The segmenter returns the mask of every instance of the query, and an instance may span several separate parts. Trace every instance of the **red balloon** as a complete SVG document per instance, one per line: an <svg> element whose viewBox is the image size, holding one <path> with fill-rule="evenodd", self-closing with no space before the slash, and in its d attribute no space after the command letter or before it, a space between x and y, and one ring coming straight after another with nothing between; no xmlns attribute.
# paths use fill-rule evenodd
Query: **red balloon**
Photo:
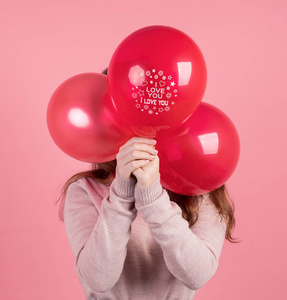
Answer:
<svg viewBox="0 0 287 300"><path fill-rule="evenodd" d="M73 158L86 162L105 162L115 159L119 147L132 137L132 133L123 125L117 116L107 90L107 82L106 75L94 73L85 73L71 77L60 85L53 94L50 100L47 111L47 123L50 134L54 141L60 149Z"/></svg>
<svg viewBox="0 0 287 300"><path fill-rule="evenodd" d="M174 28L163 26L150 26L136 31L123 40L114 53L109 64L108 77L108 86L110 94L120 117L127 123L135 134L139 136L154 137L158 131L171 128L182 123L193 113L200 103L206 87L206 65L202 54L198 46L188 35Z"/></svg>
<svg viewBox="0 0 287 300"><path fill-rule="evenodd" d="M240 149L239 137L236 129L229 117L216 107L206 103L202 103L192 116L187 120L185 124L171 134L158 140L156 147L159 152L161 181L163 187L176 193L184 195L200 195L215 190L225 183L235 170L239 159Z"/></svg>

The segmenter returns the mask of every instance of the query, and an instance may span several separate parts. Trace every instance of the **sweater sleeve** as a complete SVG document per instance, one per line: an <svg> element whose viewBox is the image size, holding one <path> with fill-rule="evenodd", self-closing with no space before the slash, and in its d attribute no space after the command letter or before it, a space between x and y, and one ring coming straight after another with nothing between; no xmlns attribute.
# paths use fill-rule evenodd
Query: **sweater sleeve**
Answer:
<svg viewBox="0 0 287 300"><path fill-rule="evenodd" d="M75 259L76 268L80 281L96 292L104 292L112 288L118 280L122 272L127 250L127 244L129 240L131 231L131 224L136 216L136 210L134 206L134 189L135 181L132 179L128 180L124 180L116 176L110 187L110 194L103 199L94 187L98 185L100 190L101 185L96 183L91 187L86 179L81 180L71 184L67 192L65 203L65 226L67 234ZM102 203L98 206L94 203Z"/></svg>
<svg viewBox="0 0 287 300"><path fill-rule="evenodd" d="M136 207L148 224L153 236L162 249L166 265L170 272L192 290L196 290L203 286L212 276L215 273L225 237L226 224L221 219L215 207L207 195L204 197L199 210L199 217L196 223L190 228L188 222L182 217L180 207L169 199L167 192L161 187L159 177L152 185L147 188L141 189L136 186L135 191L135 199Z"/></svg>

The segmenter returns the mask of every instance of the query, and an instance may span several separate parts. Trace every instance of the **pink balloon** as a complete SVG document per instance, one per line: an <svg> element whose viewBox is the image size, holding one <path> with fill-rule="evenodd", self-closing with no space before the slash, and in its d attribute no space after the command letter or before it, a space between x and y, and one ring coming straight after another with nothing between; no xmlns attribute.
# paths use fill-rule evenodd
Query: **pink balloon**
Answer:
<svg viewBox="0 0 287 300"><path fill-rule="evenodd" d="M184 195L200 195L217 189L227 181L234 171L238 163L240 151L240 146L239 137L236 129L229 117L216 107L206 103L202 103L199 107L189 119L179 128L171 134L161 137L158 141L156 147L159 152L161 181L163 187L176 193Z"/></svg>
<svg viewBox="0 0 287 300"><path fill-rule="evenodd" d="M54 141L60 149L73 158L86 162L103 162L115 159L119 147L132 137L132 133L125 127L117 116L107 90L107 82L106 75L94 73L85 73L71 77L60 85L53 94L50 100L47 111L47 123L50 134Z"/></svg>
<svg viewBox="0 0 287 300"><path fill-rule="evenodd" d="M128 124L133 132L138 136L155 137L159 131L168 129L183 123L194 111L200 103L206 87L206 67L203 55L194 41L186 34L176 29L165 26L149 26L141 29L133 33L123 40L114 53L109 65L108 76L108 86L110 94L120 117Z"/></svg>

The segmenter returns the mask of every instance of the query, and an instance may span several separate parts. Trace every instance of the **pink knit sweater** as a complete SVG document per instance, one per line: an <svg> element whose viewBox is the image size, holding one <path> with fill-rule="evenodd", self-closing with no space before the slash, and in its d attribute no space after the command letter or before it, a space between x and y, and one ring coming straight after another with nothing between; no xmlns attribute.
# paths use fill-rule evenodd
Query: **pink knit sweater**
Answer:
<svg viewBox="0 0 287 300"><path fill-rule="evenodd" d="M215 273L225 236L226 226L207 195L198 197L201 202L198 221L190 229L187 221L182 218L179 206L170 200L167 193L160 184L159 177L149 188L141 189L136 186L134 179L124 180L116 176L110 187L99 183L91 179L81 179L69 186L65 204L65 225L67 234L75 259L77 273L87 299L150 300L178 299L182 300L193 299L197 289L203 286L211 277Z"/></svg>

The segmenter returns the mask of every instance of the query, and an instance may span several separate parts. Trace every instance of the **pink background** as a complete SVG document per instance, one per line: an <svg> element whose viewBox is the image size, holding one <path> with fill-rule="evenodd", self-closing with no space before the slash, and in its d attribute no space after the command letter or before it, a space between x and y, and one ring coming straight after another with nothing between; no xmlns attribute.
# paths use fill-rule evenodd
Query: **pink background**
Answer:
<svg viewBox="0 0 287 300"><path fill-rule="evenodd" d="M1 153L0 267L1 273L0 283L1 299L24 300L39 299L43 300L60 299L80 300L84 297L76 275L72 256L63 225L57 218L57 208L53 205L61 186L69 176L78 171L88 168L87 164L76 161L62 153L53 142L47 130L45 116L50 96L58 85L71 76L85 72L101 72L107 65L116 47L122 39L135 30L145 26L159 24L172 26L184 31L194 39L201 49L207 62L208 82L204 100L220 108L232 119L240 134L242 149L239 166L227 184L235 202L237 223L235 235L243 241L239 244L225 244L217 273L198 293L195 299L245 300L286 299L287 262L286 221L286 172L287 124L286 118L287 82L287 38L287 0L190 1L154 1L36 0L2 0L0 5L0 37Z"/></svg>

